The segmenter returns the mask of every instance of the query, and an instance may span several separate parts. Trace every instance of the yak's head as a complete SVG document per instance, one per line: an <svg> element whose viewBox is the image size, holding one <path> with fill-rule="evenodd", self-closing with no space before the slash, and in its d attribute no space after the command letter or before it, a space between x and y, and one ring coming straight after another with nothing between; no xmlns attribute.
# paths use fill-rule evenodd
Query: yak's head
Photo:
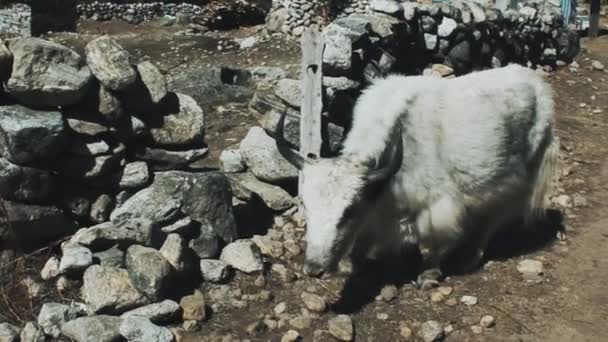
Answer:
<svg viewBox="0 0 608 342"><path fill-rule="evenodd" d="M301 171L304 178L304 184L301 192L307 226L306 235L307 246L305 256L304 273L318 277L321 273L334 271L339 261L349 250L360 228L367 206L382 190L387 181L398 171L402 163L403 153L402 139L399 130L397 142L386 149L379 166L372 166L344 155L333 158L322 158L314 159L300 154L289 147L283 136L283 128L286 113L283 113L277 125L275 135L277 147L283 157Z"/></svg>

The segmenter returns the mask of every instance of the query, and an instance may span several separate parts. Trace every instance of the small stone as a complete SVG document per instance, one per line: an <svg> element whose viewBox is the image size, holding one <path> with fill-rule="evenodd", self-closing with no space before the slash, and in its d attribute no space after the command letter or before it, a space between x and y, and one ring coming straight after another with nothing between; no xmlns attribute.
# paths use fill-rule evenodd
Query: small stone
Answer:
<svg viewBox="0 0 608 342"><path fill-rule="evenodd" d="M125 259L125 264L133 284L137 289L145 294L151 301L157 301L163 297L169 287L172 273L172 266L163 256L161 252L153 248L137 245L133 245L127 249Z"/></svg>
<svg viewBox="0 0 608 342"><path fill-rule="evenodd" d="M86 269L93 264L93 255L91 251L87 248L83 246L75 244L68 244L62 249L63 255L60 262L59 269L61 273L82 272Z"/></svg>
<svg viewBox="0 0 608 342"><path fill-rule="evenodd" d="M285 283L289 283L293 282L296 278L296 277L295 273L286 267L282 264L274 264L270 267L272 272L277 274L281 280L281 281Z"/></svg>
<svg viewBox="0 0 608 342"><path fill-rule="evenodd" d="M121 189L139 189L145 187L148 183L150 179L148 168L146 163L142 161L135 162L129 163L125 165L119 185Z"/></svg>
<svg viewBox="0 0 608 342"><path fill-rule="evenodd" d="M437 303L442 301L446 298L445 297L441 292L437 291L436 291L431 294L430 298L432 302Z"/></svg>
<svg viewBox="0 0 608 342"><path fill-rule="evenodd" d="M284 243L285 250L292 256L294 257L300 255L302 252L302 250L298 243L293 240L286 240Z"/></svg>
<svg viewBox="0 0 608 342"><path fill-rule="evenodd" d="M453 292L453 288L448 286L441 286L437 288L437 291L441 293L443 295L447 297L448 296Z"/></svg>
<svg viewBox="0 0 608 342"><path fill-rule="evenodd" d="M245 167L240 151L237 149L233 150L224 150L220 155L221 171L228 173L236 173L241 172L245 170Z"/></svg>
<svg viewBox="0 0 608 342"><path fill-rule="evenodd" d="M376 318L380 320L387 320L389 317L390 316L386 313L377 313Z"/></svg>
<svg viewBox="0 0 608 342"><path fill-rule="evenodd" d="M541 261L529 259L526 259L519 262L517 266L517 270L521 273L525 281L526 280L533 281L537 281L541 280L544 273L544 269L543 264Z"/></svg>
<svg viewBox="0 0 608 342"><path fill-rule="evenodd" d="M7 323L0 323L0 342L18 342L19 340L20 328L11 324ZM2 44L1 46L0 44L0 49L2 46ZM1 44L1 40L0 43Z"/></svg>
<svg viewBox="0 0 608 342"><path fill-rule="evenodd" d="M600 62L596 60L593 60L591 64L591 65L593 69L599 71L603 71L605 69L604 65Z"/></svg>
<svg viewBox="0 0 608 342"><path fill-rule="evenodd" d="M460 302L468 306L476 305L478 302L478 301L477 297L473 296L466 295L461 297Z"/></svg>
<svg viewBox="0 0 608 342"><path fill-rule="evenodd" d="M128 316L123 321L120 327L120 334L130 342L172 342L174 339L172 332L167 328L156 326L148 319L144 317L134 316Z"/></svg>
<svg viewBox="0 0 608 342"><path fill-rule="evenodd" d="M569 196L565 194L563 194L553 198L552 201L556 204L563 208L572 208L573 204L572 203L572 198Z"/></svg>
<svg viewBox="0 0 608 342"><path fill-rule="evenodd" d="M169 262L175 271L180 272L184 272L186 269L185 252L186 248L186 241L178 234L169 234L165 240L159 251L164 258Z"/></svg>
<svg viewBox="0 0 608 342"><path fill-rule="evenodd" d="M187 216L183 218L178 220L170 225L166 226L160 229L164 232L168 234L175 233L182 233L192 226L194 222L189 216Z"/></svg>
<svg viewBox="0 0 608 342"><path fill-rule="evenodd" d="M574 207L586 207L588 204L587 198L579 194L574 194L572 197L572 203Z"/></svg>
<svg viewBox="0 0 608 342"><path fill-rule="evenodd" d="M448 335L454 331L454 329L453 325L450 324L444 327L444 331L445 335Z"/></svg>
<svg viewBox="0 0 608 342"><path fill-rule="evenodd" d="M413 334L412 330L408 326L405 322L401 322L399 326L400 336L403 340L408 341L412 338Z"/></svg>
<svg viewBox="0 0 608 342"><path fill-rule="evenodd" d="M438 321L430 320L423 323L420 328L418 334L424 342L433 342L440 341L444 336L444 330L442 326Z"/></svg>
<svg viewBox="0 0 608 342"><path fill-rule="evenodd" d="M341 341L353 341L354 329L352 319L347 315L337 315L336 317L332 318L328 321L328 329L331 335Z"/></svg>
<svg viewBox="0 0 608 342"><path fill-rule="evenodd" d="M119 331L122 319L119 317L104 315L81 317L66 323L63 327L62 334L77 342L111 342L120 340L121 336Z"/></svg>
<svg viewBox="0 0 608 342"><path fill-rule="evenodd" d="M289 320L289 325L299 330L301 330L308 329L312 324L312 320L310 317L306 316L298 315Z"/></svg>
<svg viewBox="0 0 608 342"><path fill-rule="evenodd" d="M20 335L20 342L45 342L46 338L45 334L42 328L37 324L33 322L29 322L25 324L25 325Z"/></svg>
<svg viewBox="0 0 608 342"><path fill-rule="evenodd" d="M221 253L220 259L239 271L246 273L251 273L263 271L263 264L260 250L254 242L250 240L240 240L231 243L224 248Z"/></svg>
<svg viewBox="0 0 608 342"><path fill-rule="evenodd" d="M301 293L301 298L305 306L310 310L314 312L323 312L326 310L327 306L325 299L318 295L306 292Z"/></svg>
<svg viewBox="0 0 608 342"><path fill-rule="evenodd" d="M495 323L495 319L493 316L489 315L485 315L481 318L480 323L481 327L485 328L489 328L493 327Z"/></svg>
<svg viewBox="0 0 608 342"><path fill-rule="evenodd" d="M219 283L224 282L228 278L230 273L229 266L227 263L221 260L207 259L202 259L200 262L200 266L201 272L203 279L210 282Z"/></svg>
<svg viewBox="0 0 608 342"><path fill-rule="evenodd" d="M192 332L200 330L201 326L199 322L194 320L187 320L183 322L182 326L185 331Z"/></svg>
<svg viewBox="0 0 608 342"><path fill-rule="evenodd" d="M389 285L382 288L380 294L381 298L386 302L390 302L398 296L398 290L396 286L392 285Z"/></svg>
<svg viewBox="0 0 608 342"><path fill-rule="evenodd" d="M474 325L470 327L471 331L475 334L481 334L483 333L483 329L482 327L477 325Z"/></svg>
<svg viewBox="0 0 608 342"><path fill-rule="evenodd" d="M37 282L33 277L29 276L26 276L21 282L21 283L27 290L29 295L33 298L37 298L41 296L43 289L41 283Z"/></svg>
<svg viewBox="0 0 608 342"><path fill-rule="evenodd" d="M250 49L256 46L257 45L257 41L256 37L252 36L244 39L239 43L240 49L244 50L246 49Z"/></svg>
<svg viewBox="0 0 608 342"><path fill-rule="evenodd" d="M75 319L79 316L81 316L85 314L84 308L76 305L68 305L56 303L44 303L38 316L37 321L38 325L43 329L46 334L55 338L60 336L62 328L65 323Z"/></svg>
<svg viewBox="0 0 608 342"><path fill-rule="evenodd" d="M372 10L379 12L390 14L395 14L401 11L403 9L402 8L399 2L392 0L370 0L369 4Z"/></svg>
<svg viewBox="0 0 608 342"><path fill-rule="evenodd" d="M41 271L41 278L44 280L49 280L58 276L61 272L59 266L60 268L60 263L58 258L54 256L53 256L46 262L42 270Z"/></svg>
<svg viewBox="0 0 608 342"><path fill-rule="evenodd" d="M295 342L299 340L300 336L300 335L297 331L293 330L289 330L282 336L281 341L282 342Z"/></svg>
<svg viewBox="0 0 608 342"><path fill-rule="evenodd" d="M260 274L254 281L254 285L257 287L261 288L265 287L267 282L266 281L266 277L265 279L264 275Z"/></svg>
<svg viewBox="0 0 608 342"><path fill-rule="evenodd" d="M281 302L274 307L273 311L276 317L278 317L280 316L287 311L287 303L285 302Z"/></svg>
<svg viewBox="0 0 608 342"><path fill-rule="evenodd" d="M197 321L201 321L205 320L206 316L206 305L205 301L204 296L199 290L195 290L194 294L183 297L180 301L180 305L182 309L183 313L183 320L186 321L190 320Z"/></svg>
<svg viewBox="0 0 608 342"><path fill-rule="evenodd" d="M457 299L455 298L448 298L450 299L446 300L445 304L448 306L452 307L457 305L458 303Z"/></svg>
<svg viewBox="0 0 608 342"><path fill-rule="evenodd" d="M180 305L174 301L170 300L165 300L158 303L151 304L132 310L128 311L121 315L122 320L128 316L135 316L144 317L148 319L153 323L158 324L172 321L177 315L180 310Z"/></svg>

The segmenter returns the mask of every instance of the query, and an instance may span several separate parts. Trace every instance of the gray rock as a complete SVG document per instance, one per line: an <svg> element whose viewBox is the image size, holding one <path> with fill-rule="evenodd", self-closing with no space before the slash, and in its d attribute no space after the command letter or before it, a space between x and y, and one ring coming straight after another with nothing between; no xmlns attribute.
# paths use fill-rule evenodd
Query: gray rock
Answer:
<svg viewBox="0 0 608 342"><path fill-rule="evenodd" d="M239 46L241 50L250 49L256 46L257 45L257 41L256 37L252 36L244 39L239 42Z"/></svg>
<svg viewBox="0 0 608 342"><path fill-rule="evenodd" d="M422 324L418 333L420 337L425 342L434 342L442 340L444 336L444 330L442 326L438 321L430 320L423 323Z"/></svg>
<svg viewBox="0 0 608 342"><path fill-rule="evenodd" d="M144 218L133 218L121 221L116 225L110 222L105 222L91 227L79 229L74 236L70 239L70 243L75 243L90 247L93 250L99 250L117 243L130 245L131 244L151 245L156 232L159 228L151 221Z"/></svg>
<svg viewBox="0 0 608 342"><path fill-rule="evenodd" d="M26 37L9 40L8 47L14 56L11 76L6 85L8 92L24 104L35 107L51 107L72 105L77 103L85 96L92 81L92 74L80 56L74 51L56 43L32 37Z"/></svg>
<svg viewBox="0 0 608 342"><path fill-rule="evenodd" d="M120 249L115 245L110 248L106 250L94 253L93 257L99 264L103 266L109 267L124 268L124 260L125 252Z"/></svg>
<svg viewBox="0 0 608 342"><path fill-rule="evenodd" d="M169 262L176 272L182 272L186 269L185 250L187 245L185 240L178 234L173 233L168 235L160 249L160 254Z"/></svg>
<svg viewBox="0 0 608 342"><path fill-rule="evenodd" d="M266 18L266 23L265 28L270 32L280 32L288 17L289 17L288 8L280 8L268 14Z"/></svg>
<svg viewBox="0 0 608 342"><path fill-rule="evenodd" d="M99 123L90 121L88 120L72 118L67 118L67 125L70 129L76 133L88 136L93 136L91 137L97 136L102 134L106 134L111 132L110 128Z"/></svg>
<svg viewBox="0 0 608 342"><path fill-rule="evenodd" d="M144 305L149 304L149 300L140 292L134 286L130 278L127 270L117 268L94 265L85 270L83 280L82 295L88 306L90 312L98 314L120 314L124 312Z"/></svg>
<svg viewBox="0 0 608 342"><path fill-rule="evenodd" d="M138 189L142 188L146 186L150 180L150 177L147 164L144 162L139 161L135 162L129 163L125 165L119 185L121 189Z"/></svg>
<svg viewBox="0 0 608 342"><path fill-rule="evenodd" d="M283 69L278 67L273 67L261 66L259 67L254 67L249 70L255 82L266 82L277 81L287 77L287 71Z"/></svg>
<svg viewBox="0 0 608 342"><path fill-rule="evenodd" d="M187 168L188 166L196 161L203 159L208 154L208 148L182 151L172 151L155 148L145 148L143 152L137 154L137 158L148 162L151 170L158 171L178 170Z"/></svg>
<svg viewBox="0 0 608 342"><path fill-rule="evenodd" d="M43 111L30 109L19 105L11 105L7 106L0 106L0 149L2 156L14 163L19 164L24 164L43 159L51 159L63 150L67 141L67 136L63 119L61 113L54 111Z"/></svg>
<svg viewBox="0 0 608 342"><path fill-rule="evenodd" d="M130 61L130 54L114 40L106 35L104 35L89 42L85 48L86 59L90 69L94 76L106 87L114 91L122 91L133 85L137 78L137 74Z"/></svg>
<svg viewBox="0 0 608 342"><path fill-rule="evenodd" d="M160 72L157 67L148 60L137 65L137 69L142 85L143 90L146 91L143 94L146 101L150 101L154 105L160 104L167 94L167 86L165 78Z"/></svg>
<svg viewBox="0 0 608 342"><path fill-rule="evenodd" d="M120 327L120 334L130 342L171 342L174 340L174 336L168 328L160 327L155 325L148 319L144 317L134 316L128 316L123 321Z"/></svg>
<svg viewBox="0 0 608 342"><path fill-rule="evenodd" d="M359 82L351 80L346 77L331 77L325 76L322 81L324 87L334 89L332 90L339 91L352 90L356 89L360 86Z"/></svg>
<svg viewBox="0 0 608 342"><path fill-rule="evenodd" d="M259 272L263 270L262 256L260 250L254 242L250 240L238 240L227 245L221 252L220 259L232 267L244 273L250 273Z"/></svg>
<svg viewBox="0 0 608 342"><path fill-rule="evenodd" d="M218 236L215 232L214 229L208 221L203 221L200 226L197 236L190 240L189 247L199 258L203 259L208 258L212 258L216 257L219 251L219 247L220 241Z"/></svg>
<svg viewBox="0 0 608 342"><path fill-rule="evenodd" d="M180 234L191 228L194 223L194 221L189 217L187 216L169 225L161 228L161 230L165 233L169 234L174 233L180 233Z"/></svg>
<svg viewBox="0 0 608 342"><path fill-rule="evenodd" d="M178 93L170 93L167 108L169 114L162 117L162 122L158 128L150 128L150 134L153 142L159 146L193 146L191 145L199 146L204 142L205 124L205 116L203 110L191 96Z"/></svg>
<svg viewBox="0 0 608 342"><path fill-rule="evenodd" d="M46 342L46 337L42 328L37 324L33 322L27 322L21 332L20 337L20 342Z"/></svg>
<svg viewBox="0 0 608 342"><path fill-rule="evenodd" d="M298 170L280 155L275 142L271 137L267 135L261 127L252 127L245 138L240 142L240 150L246 164L251 171L258 179L269 182L274 183L282 182L286 180L295 179L298 175Z"/></svg>
<svg viewBox="0 0 608 342"><path fill-rule="evenodd" d="M93 255L91 251L87 248L83 246L76 244L71 244L67 243L69 244L64 245L62 249L63 254L61 259L59 268L61 273L69 273L82 272L86 269L93 264Z"/></svg>
<svg viewBox="0 0 608 342"><path fill-rule="evenodd" d="M447 17L443 17L441 24L438 27L438 32L439 37L443 37L446 38L451 36L454 31L457 27L457 22L453 19Z"/></svg>
<svg viewBox="0 0 608 342"><path fill-rule="evenodd" d="M425 45L427 50L435 50L437 47L438 40L437 35L433 34L425 33L424 35Z"/></svg>
<svg viewBox="0 0 608 342"><path fill-rule="evenodd" d="M215 283L219 283L223 282L228 278L230 269L228 264L222 260L206 259L202 259L200 262L200 267L202 276L204 280Z"/></svg>
<svg viewBox="0 0 608 342"><path fill-rule="evenodd" d="M16 326L13 325L8 323L1 323L0 326L0 341L3 342L18 342L19 340L19 336L21 329ZM2 43L0 40L0 63L2 62L1 57L2 57L1 52Z"/></svg>
<svg viewBox="0 0 608 342"><path fill-rule="evenodd" d="M111 196L107 194L102 194L92 203L90 217L93 222L100 223L108 221L109 217L111 213L114 208L115 202Z"/></svg>
<svg viewBox="0 0 608 342"><path fill-rule="evenodd" d="M62 175L68 178L79 182L88 183L103 182L110 183L114 181L114 175L119 171L122 158L125 156L125 146L121 144L114 148L111 155L89 156L75 155L64 155L58 162L58 172Z"/></svg>
<svg viewBox="0 0 608 342"><path fill-rule="evenodd" d="M75 319L78 317L86 314L85 309L76 305L68 305L56 303L47 303L43 304L37 319L38 325L44 330L45 334L56 338L60 336L62 328L65 323Z"/></svg>
<svg viewBox="0 0 608 342"><path fill-rule="evenodd" d="M44 280L49 280L56 277L61 273L59 268L60 262L58 258L54 256L50 258L49 258L41 271L41 278Z"/></svg>
<svg viewBox="0 0 608 342"><path fill-rule="evenodd" d="M76 231L77 227L76 223L67 216L63 211L56 207L19 203L6 200L3 203L3 209L0 213L0 219L3 222L8 222L19 243L38 242L50 239L61 237Z"/></svg>
<svg viewBox="0 0 608 342"><path fill-rule="evenodd" d="M236 173L241 172L245 170L245 166L241 155L238 149L232 150L224 150L220 155L221 170L226 173Z"/></svg>
<svg viewBox="0 0 608 342"><path fill-rule="evenodd" d="M478 301L477 297L468 295L466 295L461 297L460 302L468 306L476 305L478 302Z"/></svg>
<svg viewBox="0 0 608 342"><path fill-rule="evenodd" d="M177 318L178 313L180 312L180 308L179 304L174 301L170 300L164 300L161 302L148 305L126 312L120 316L124 319L129 316L136 316L143 317L149 319L153 323L157 324L170 322Z"/></svg>
<svg viewBox="0 0 608 342"><path fill-rule="evenodd" d="M132 282L134 286L153 302L161 300L168 289L173 271L171 265L163 256L159 251L153 248L136 245L128 247L125 258L125 264Z"/></svg>
<svg viewBox="0 0 608 342"><path fill-rule="evenodd" d="M296 148L299 148L300 144L300 118L299 113L291 112L287 113L285 121L284 132L285 139ZM344 137L344 128L335 124L330 122L331 123L327 123L327 137L323 137L324 140L329 140L329 146L332 151L338 150ZM259 123L269 136L274 137L274 133L279 120L282 113L276 110L272 110L263 115Z"/></svg>
<svg viewBox="0 0 608 342"><path fill-rule="evenodd" d="M404 2L406 3L402 3L402 5L404 16L405 21L409 21L413 20L416 15L417 11L418 3L414 2Z"/></svg>
<svg viewBox="0 0 608 342"><path fill-rule="evenodd" d="M402 9L401 4L396 1L392 0L370 0L370 6L372 10L379 12L390 14L395 14L401 11Z"/></svg>
<svg viewBox="0 0 608 342"><path fill-rule="evenodd" d="M354 329L352 320L350 316L341 314L329 319L328 324L328 329L331 335L337 339L341 341L353 341Z"/></svg>
<svg viewBox="0 0 608 342"><path fill-rule="evenodd" d="M134 195L112 213L111 218L114 223L130 217L143 217L163 225L171 223L178 219L180 210L197 222L201 223L208 222L218 236L228 243L236 238L236 225L232 211L232 193L229 182L226 176L217 172L193 173L179 171L155 172L154 181L150 186Z"/></svg>
<svg viewBox="0 0 608 342"><path fill-rule="evenodd" d="M323 56L323 68L333 74L346 74L350 71L352 64L352 43L347 30L341 26L334 24L330 24L324 29L323 34L325 45Z"/></svg>
<svg viewBox="0 0 608 342"><path fill-rule="evenodd" d="M2 198L21 202L40 202L46 200L54 188L54 182L50 172L43 170L22 166L15 165L5 158L0 158L0 195Z"/></svg>
<svg viewBox="0 0 608 342"><path fill-rule="evenodd" d="M121 118L124 114L122 101L110 91L103 86L99 86L99 90L97 94L98 101L97 110L104 118L111 122L114 122Z"/></svg>
<svg viewBox="0 0 608 342"><path fill-rule="evenodd" d="M280 79L275 89L275 94L281 99L293 107L298 108L301 106L302 100L302 95L300 81L292 79Z"/></svg>
<svg viewBox="0 0 608 342"><path fill-rule="evenodd" d="M243 173L241 174L236 174L231 176L243 186L250 191L258 195L270 209L279 211L288 209L297 203L295 200L288 192L277 186L262 182L257 179L252 175L248 173Z"/></svg>
<svg viewBox="0 0 608 342"><path fill-rule="evenodd" d="M62 334L71 339L77 342L112 342L119 341L121 337L119 330L122 320L118 317L106 315L99 315L95 316L81 317L68 322L63 325Z"/></svg>

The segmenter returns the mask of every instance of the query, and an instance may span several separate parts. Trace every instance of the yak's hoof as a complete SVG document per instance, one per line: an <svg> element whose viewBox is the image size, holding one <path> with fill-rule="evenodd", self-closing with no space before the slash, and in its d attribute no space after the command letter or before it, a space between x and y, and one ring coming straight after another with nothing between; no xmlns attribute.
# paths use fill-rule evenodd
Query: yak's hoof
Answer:
<svg viewBox="0 0 608 342"><path fill-rule="evenodd" d="M442 277L442 272L438 269L430 269L423 272L418 276L417 281L417 287L422 290L425 291L432 289L439 286L439 282Z"/></svg>

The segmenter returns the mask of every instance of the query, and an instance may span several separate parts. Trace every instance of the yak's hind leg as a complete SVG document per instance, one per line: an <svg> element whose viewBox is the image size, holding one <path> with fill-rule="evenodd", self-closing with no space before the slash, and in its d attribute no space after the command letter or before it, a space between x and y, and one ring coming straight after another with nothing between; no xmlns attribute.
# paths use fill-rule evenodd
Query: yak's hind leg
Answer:
<svg viewBox="0 0 608 342"><path fill-rule="evenodd" d="M441 261L452 251L456 248L464 236L465 230L465 224L463 220L465 212L465 208L460 201L458 201L449 196L446 196L436 202L426 210L419 215L417 221L417 229L422 242L428 249L428 255L424 258L423 265L423 271L418 277L417 284L419 288L426 290L437 286L443 277L443 273L441 270Z"/></svg>

